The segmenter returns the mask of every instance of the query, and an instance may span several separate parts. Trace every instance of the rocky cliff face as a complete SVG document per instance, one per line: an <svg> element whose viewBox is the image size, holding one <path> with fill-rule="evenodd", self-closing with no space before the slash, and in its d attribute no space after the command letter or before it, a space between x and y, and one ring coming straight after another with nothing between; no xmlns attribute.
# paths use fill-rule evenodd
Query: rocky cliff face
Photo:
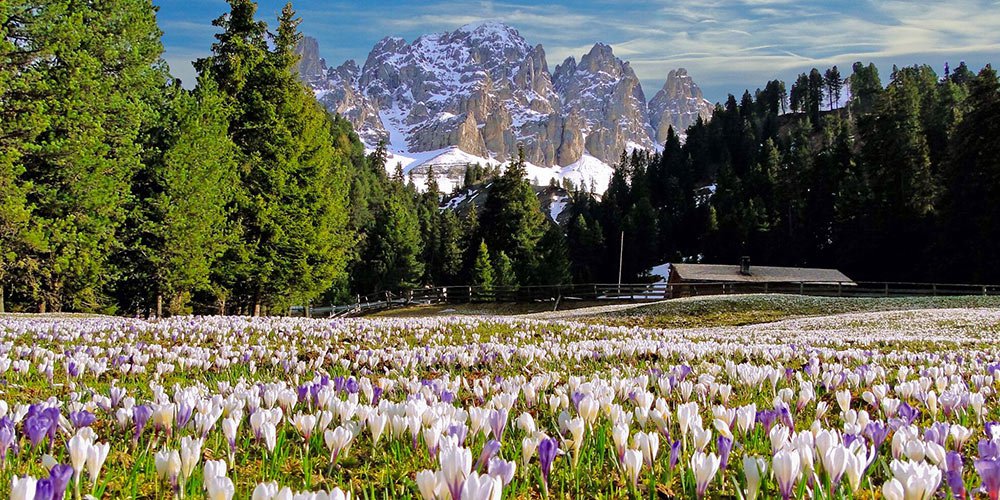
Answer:
<svg viewBox="0 0 1000 500"><path fill-rule="evenodd" d="M648 104L650 124L655 133L654 137L657 142L662 143L666 140L669 128L673 127L675 133L681 134L700 117L704 119L710 118L713 110L713 105L708 101L704 99L700 89L683 67L668 73L666 82L662 88Z"/></svg>
<svg viewBox="0 0 1000 500"><path fill-rule="evenodd" d="M467 25L453 32L424 35L409 43L395 36L378 41L361 68L353 60L328 70L314 39L305 38L300 47L300 74L330 110L350 119L367 145L387 141L394 152L413 154L455 146L472 155L505 161L523 147L528 162L545 167L574 164L587 155L609 164L616 163L623 148L657 148L663 124L693 123L690 114L700 115L710 108L702 104L701 93L683 70L671 73L666 86L648 106L640 82L629 64L615 57L610 46L598 43L578 62L571 57L550 72L542 45L530 46L514 28L494 21Z"/></svg>

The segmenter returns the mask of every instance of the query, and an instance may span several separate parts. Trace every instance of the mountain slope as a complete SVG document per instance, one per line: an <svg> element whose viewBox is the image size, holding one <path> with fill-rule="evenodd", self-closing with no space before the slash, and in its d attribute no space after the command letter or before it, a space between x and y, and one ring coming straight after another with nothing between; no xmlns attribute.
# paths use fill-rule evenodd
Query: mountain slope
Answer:
<svg viewBox="0 0 1000 500"><path fill-rule="evenodd" d="M414 160L404 167L409 171L433 164L436 153L453 147L485 161L504 162L523 149L526 161L538 168L536 183L571 177L578 185L606 186L611 168L623 150L637 148L656 149L669 126L684 127L698 116L708 117L712 109L683 69L671 73L663 90L649 103L630 64L614 56L611 46L598 43L578 61L571 57L550 72L542 45L531 46L514 28L498 22L488 21L466 25L452 32L423 35L410 43L398 37L387 37L376 43L362 67L350 60L335 68L327 68L315 40L305 37L300 45L300 74L324 105L352 122L363 141L371 147L384 140L391 152Z"/></svg>

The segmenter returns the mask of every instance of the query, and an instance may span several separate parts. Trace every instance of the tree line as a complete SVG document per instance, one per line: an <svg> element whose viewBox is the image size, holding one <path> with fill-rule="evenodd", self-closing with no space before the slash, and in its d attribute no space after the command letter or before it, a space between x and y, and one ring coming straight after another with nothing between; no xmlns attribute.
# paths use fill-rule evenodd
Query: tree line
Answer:
<svg viewBox="0 0 1000 500"><path fill-rule="evenodd" d="M1000 89L996 72L988 65L975 75L964 63L940 77L929 65L895 68L884 86L875 65L856 63L850 76L842 80L836 67L821 73L817 68L798 77L786 102L785 83L776 80L738 100L732 95L715 109L712 119L691 125L683 143L671 132L661 153L635 152L622 158L606 193L599 200L580 192L576 198L574 217L567 229L574 281L611 280L617 270L601 264L618 260L620 234L624 233L625 276L639 280L650 267L666 262L736 263L745 254L760 264L840 268L856 280L922 281L1000 284L1000 268L992 262L1000 250L1000 217L994 201L1000 199ZM845 106L840 106L842 92L850 92Z"/></svg>
<svg viewBox="0 0 1000 500"><path fill-rule="evenodd" d="M482 193L460 210L444 209L432 169L425 189L419 190L399 170L387 174L385 147L367 152L347 120L328 114L297 76L298 18L288 4L272 29L258 19L252 0L228 0L230 10L212 23L219 29L209 56L196 62L197 82L187 90L165 66L155 8L150 0L18 0L0 5L0 310L109 312L121 314L280 313L295 304L347 301L356 294L432 285L515 286L615 280L624 238L624 281L641 280L650 267L669 261L734 263L743 254L762 264L839 267L856 279L1000 282L992 257L1000 250L1000 222L993 201L1000 198L1000 84L990 66L974 75L964 64L940 77L928 66L896 68L884 86L874 65L857 64L845 80L836 68L800 75L788 93L778 79L716 107L712 120L696 122L681 136L671 131L662 151L623 154L606 193L572 189L568 223L559 225L544 213L519 157L506 170L469 166L465 194Z"/></svg>

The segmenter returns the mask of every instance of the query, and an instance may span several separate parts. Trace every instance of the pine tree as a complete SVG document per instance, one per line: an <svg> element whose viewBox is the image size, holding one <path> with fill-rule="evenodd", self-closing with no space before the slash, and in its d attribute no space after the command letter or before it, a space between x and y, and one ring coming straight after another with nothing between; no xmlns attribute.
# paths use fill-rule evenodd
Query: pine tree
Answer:
<svg viewBox="0 0 1000 500"><path fill-rule="evenodd" d="M494 285L494 273L489 254L489 250L485 241L481 241L477 249L475 261L473 268L473 275L472 282L473 286L478 287L481 292L491 292Z"/></svg>
<svg viewBox="0 0 1000 500"><path fill-rule="evenodd" d="M514 271L513 263L506 252L501 251L496 255L494 268L494 282L497 287L516 289L519 285L518 279Z"/></svg>
<svg viewBox="0 0 1000 500"><path fill-rule="evenodd" d="M851 112L857 117L864 114L870 113L874 108L876 101L882 93L883 89L877 67L872 63L865 67L861 62L856 62L853 66L853 72L849 79L852 98L851 101Z"/></svg>
<svg viewBox="0 0 1000 500"><path fill-rule="evenodd" d="M16 129L14 151L22 194L31 210L31 226L38 229L31 245L18 258L25 265L18 277L26 299L36 302L39 310L113 311L106 293L116 274L109 257L121 247L119 230L124 220L130 180L144 156L140 134L155 118L154 102L166 78L165 69L159 62L162 48L153 5L149 0L112 0L86 3L45 0L29 5L4 5L1 9L18 9L17 20L5 18L4 30L16 30L18 42L11 56L0 56L1 73L16 71L9 102L6 88L2 90L3 114L14 113L17 118L2 126ZM6 148L4 161L11 161L10 149Z"/></svg>
<svg viewBox="0 0 1000 500"><path fill-rule="evenodd" d="M462 266L463 255L462 248L462 229L460 221L453 210L443 210L438 219L440 237L438 243L437 257L436 261L438 268L434 273L436 278L435 284L453 285L459 283Z"/></svg>
<svg viewBox="0 0 1000 500"><path fill-rule="evenodd" d="M830 110L833 110L840 100L842 95L843 81L836 65L831 68L827 69L824 75L824 82Z"/></svg>
<svg viewBox="0 0 1000 500"><path fill-rule="evenodd" d="M480 223L480 229L484 242L496 252L503 251L509 255L514 264L516 273L520 282L530 282L535 264L535 248L544 230L545 217L532 187L525 178L523 151L516 160L512 161L506 172L494 181L483 207Z"/></svg>
<svg viewBox="0 0 1000 500"><path fill-rule="evenodd" d="M538 246L539 262L545 263L537 267L535 283L542 285L562 285L570 283L571 279L570 269L571 265L569 253L566 242L566 238L560 226L555 223L549 223L544 234L539 241Z"/></svg>
<svg viewBox="0 0 1000 500"><path fill-rule="evenodd" d="M258 315L264 306L279 306L310 301L328 289L343 271L352 237L347 231L346 200L348 189L343 152L333 148L333 122L322 107L298 79L295 49L299 39L298 21L289 3L282 11L273 49L268 48L265 24L254 19L256 5L250 0L229 0L230 12L213 23L223 29L213 47L213 55L197 64L199 69L215 80L235 108L230 123L230 135L238 150L237 160L241 174L234 215L242 236L241 244L227 253L227 270L233 281L230 285Z"/></svg>
<svg viewBox="0 0 1000 500"><path fill-rule="evenodd" d="M211 271L231 241L228 219L233 187L236 181L233 145L228 136L228 117L224 98L211 79L203 78L192 93L174 86L167 104L168 110L161 119L158 147L162 155L149 161L134 179L133 188L136 204L130 224L133 235L127 252L132 286L125 285L123 292L134 302L122 304L129 310L141 309L157 296L157 314L161 297L167 299L171 314L190 313L188 302L195 291L211 291L217 303L224 303L228 291L211 288Z"/></svg>
<svg viewBox="0 0 1000 500"><path fill-rule="evenodd" d="M1000 250L1000 219L996 211L996 200L1000 199L1000 144L996 139L1000 133L1000 81L995 70L988 66L968 83L969 94L963 106L964 113L955 127L951 140L950 155L945 169L944 184L949 189L944 197L940 224L942 237L941 252L944 256L944 268L950 278L979 283L1000 283L1000 272L995 262Z"/></svg>

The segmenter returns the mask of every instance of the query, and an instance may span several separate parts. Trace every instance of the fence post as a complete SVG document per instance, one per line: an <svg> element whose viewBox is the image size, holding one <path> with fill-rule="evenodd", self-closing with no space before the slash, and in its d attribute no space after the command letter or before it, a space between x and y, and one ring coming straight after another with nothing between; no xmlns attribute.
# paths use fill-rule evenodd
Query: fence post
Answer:
<svg viewBox="0 0 1000 500"><path fill-rule="evenodd" d="M932 284L932 290L933 296L937 297L937 284L935 283L936 284Z"/></svg>
<svg viewBox="0 0 1000 500"><path fill-rule="evenodd" d="M987 286L984 285L982 288L983 294L984 296L988 295L987 292Z"/></svg>
<svg viewBox="0 0 1000 500"><path fill-rule="evenodd" d="M887 281L884 285L884 296L887 297L889 296L889 284Z"/></svg>
<svg viewBox="0 0 1000 500"><path fill-rule="evenodd" d="M838 282L838 297L842 297L842 286L843 286L842 282Z"/></svg>
<svg viewBox="0 0 1000 500"><path fill-rule="evenodd" d="M800 280L799 287L799 293L800 295L804 295L804 282L801 282Z"/></svg>

